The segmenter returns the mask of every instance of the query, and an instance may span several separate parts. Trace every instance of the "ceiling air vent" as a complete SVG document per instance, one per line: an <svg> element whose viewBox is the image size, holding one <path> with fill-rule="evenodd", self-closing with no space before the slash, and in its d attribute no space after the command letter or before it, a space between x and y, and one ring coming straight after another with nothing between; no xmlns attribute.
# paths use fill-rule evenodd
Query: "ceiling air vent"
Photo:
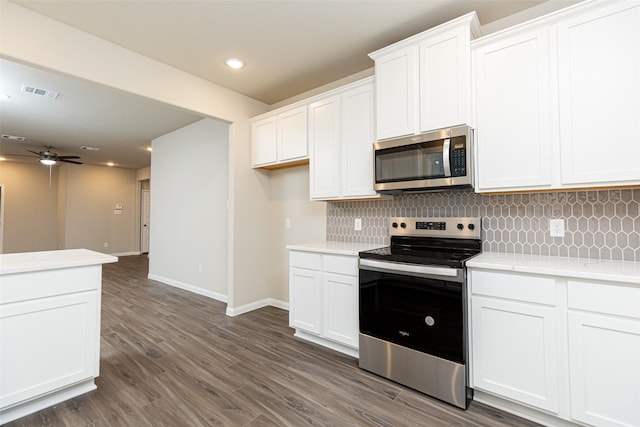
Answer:
<svg viewBox="0 0 640 427"><path fill-rule="evenodd" d="M2 133L1 138L6 140L23 142L27 139L26 138L21 136L17 136L11 135L3 134Z"/></svg>
<svg viewBox="0 0 640 427"><path fill-rule="evenodd" d="M41 96L43 96L54 99L57 99L59 95L59 92L48 91L48 90L26 85L22 85L21 89L23 92Z"/></svg>
<svg viewBox="0 0 640 427"><path fill-rule="evenodd" d="M81 146L80 148L87 151L98 151L101 149L97 147L85 146Z"/></svg>

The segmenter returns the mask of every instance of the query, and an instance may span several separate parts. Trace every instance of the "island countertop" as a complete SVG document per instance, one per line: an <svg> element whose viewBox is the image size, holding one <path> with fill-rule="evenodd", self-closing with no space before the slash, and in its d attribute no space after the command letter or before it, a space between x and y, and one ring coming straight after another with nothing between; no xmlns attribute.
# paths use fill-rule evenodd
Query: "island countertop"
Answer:
<svg viewBox="0 0 640 427"><path fill-rule="evenodd" d="M114 256L86 249L71 249L67 250L59 250L32 252L4 254L0 254L0 276L19 273L83 266L117 262L118 258Z"/></svg>

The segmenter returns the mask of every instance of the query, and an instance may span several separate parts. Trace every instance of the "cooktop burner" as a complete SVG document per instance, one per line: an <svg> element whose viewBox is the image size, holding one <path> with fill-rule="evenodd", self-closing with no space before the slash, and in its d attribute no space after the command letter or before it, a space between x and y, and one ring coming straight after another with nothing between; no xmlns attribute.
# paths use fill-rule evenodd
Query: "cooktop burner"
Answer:
<svg viewBox="0 0 640 427"><path fill-rule="evenodd" d="M390 224L391 246L360 252L360 258L381 260L401 263L446 266L453 268L462 268L466 260L481 252L480 228L480 218L392 218Z"/></svg>

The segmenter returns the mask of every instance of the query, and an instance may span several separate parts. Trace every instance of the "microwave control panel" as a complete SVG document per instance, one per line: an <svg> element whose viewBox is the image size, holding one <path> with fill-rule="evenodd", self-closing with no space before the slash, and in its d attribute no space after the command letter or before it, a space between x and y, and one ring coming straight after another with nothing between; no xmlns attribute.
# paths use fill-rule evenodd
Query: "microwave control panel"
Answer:
<svg viewBox="0 0 640 427"><path fill-rule="evenodd" d="M466 169L466 145L464 141L464 136L461 141L457 138L452 138L451 159L451 172L452 176L465 176L467 172Z"/></svg>

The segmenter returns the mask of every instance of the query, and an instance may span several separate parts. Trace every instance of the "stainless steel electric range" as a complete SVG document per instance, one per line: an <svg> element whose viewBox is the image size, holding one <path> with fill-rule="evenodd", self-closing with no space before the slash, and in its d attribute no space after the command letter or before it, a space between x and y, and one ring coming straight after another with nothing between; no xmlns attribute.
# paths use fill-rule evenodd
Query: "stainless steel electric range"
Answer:
<svg viewBox="0 0 640 427"><path fill-rule="evenodd" d="M480 218L391 218L389 228L391 246L359 253L359 273L360 367L454 405L466 409L472 396L468 386L467 359L466 278L465 261L481 252Z"/></svg>

